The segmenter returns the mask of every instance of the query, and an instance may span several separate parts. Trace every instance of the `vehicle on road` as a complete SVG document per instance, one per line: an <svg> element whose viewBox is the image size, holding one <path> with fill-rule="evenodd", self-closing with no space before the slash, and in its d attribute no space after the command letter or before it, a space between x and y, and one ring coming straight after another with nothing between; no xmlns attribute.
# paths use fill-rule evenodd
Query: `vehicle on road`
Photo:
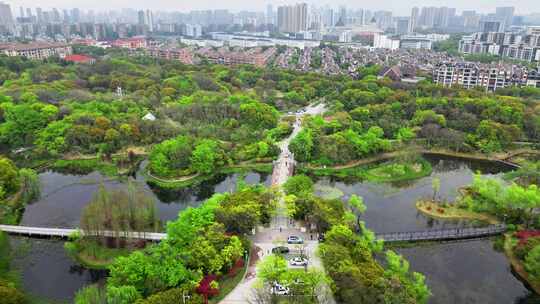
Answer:
<svg viewBox="0 0 540 304"><path fill-rule="evenodd" d="M285 254L289 253L290 249L288 247L284 246L279 246L272 249L272 251L273 254Z"/></svg>
<svg viewBox="0 0 540 304"><path fill-rule="evenodd" d="M273 285L271 288L271 294L278 295L289 295L290 289L287 287L280 284L276 282L275 281Z"/></svg>
<svg viewBox="0 0 540 304"><path fill-rule="evenodd" d="M304 258L300 257L294 257L294 258L289 261L291 262L289 262L291 266L307 266L308 262L308 260Z"/></svg>
<svg viewBox="0 0 540 304"><path fill-rule="evenodd" d="M304 240L301 237L292 235L288 237L287 242L289 244L303 244Z"/></svg>

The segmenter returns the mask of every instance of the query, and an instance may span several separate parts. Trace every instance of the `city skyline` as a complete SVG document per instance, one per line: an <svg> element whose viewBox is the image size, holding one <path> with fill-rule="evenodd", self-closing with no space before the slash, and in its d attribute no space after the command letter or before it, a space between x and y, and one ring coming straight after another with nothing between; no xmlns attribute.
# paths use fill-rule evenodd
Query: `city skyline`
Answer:
<svg viewBox="0 0 540 304"><path fill-rule="evenodd" d="M399 3L394 2L396 1L385 0L375 2L363 0L359 1L348 1L344 0L336 2L330 2L326 0L294 1L259 1L231 0L216 6L214 1L207 0L203 0L195 2L185 3L174 2L169 0L154 0L150 6L147 1L139 0L130 1L126 0L119 0L106 2L107 6L99 5L99 0L91 3L79 1L57 0L38 1L30 0L8 0L4 3L10 4L15 13L17 14L20 6L33 8L40 7L45 9L56 8L62 9L67 8L78 8L86 10L104 11L121 9L125 8L138 9L147 9L161 11L183 11L217 9L228 9L232 11L264 11L268 4L275 6L296 4L302 2L309 5L324 6L328 5L333 7L346 6L351 9L387 10L398 16L405 16L409 15L413 7L444 6L456 8L458 12L469 10L475 10L480 13L495 13L495 6L515 6L515 14L523 14L540 13L540 1L532 0L507 1L465 0L448 1L432 0L428 1L416 0Z"/></svg>

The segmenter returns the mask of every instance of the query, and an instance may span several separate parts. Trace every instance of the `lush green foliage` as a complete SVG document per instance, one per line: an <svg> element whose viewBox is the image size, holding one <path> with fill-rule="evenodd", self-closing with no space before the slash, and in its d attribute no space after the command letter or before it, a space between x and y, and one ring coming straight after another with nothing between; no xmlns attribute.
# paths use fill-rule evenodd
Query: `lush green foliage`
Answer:
<svg viewBox="0 0 540 304"><path fill-rule="evenodd" d="M6 158L0 157L0 201L9 195L10 195L16 192L20 187L17 170L16 166L10 160Z"/></svg>
<svg viewBox="0 0 540 304"><path fill-rule="evenodd" d="M304 175L295 175L287 179L287 180L283 186L284 190L287 195L294 195L298 197L305 196L312 193L314 189L314 185L311 179Z"/></svg>
<svg viewBox="0 0 540 304"><path fill-rule="evenodd" d="M155 245L150 246L142 251L136 251L126 257L119 257L110 267L110 276L108 280L108 288L133 288L137 294L144 297L176 287L182 286L191 292L204 275L226 273L244 253L244 246L238 236L230 236L227 231L239 232L250 231L253 225L268 219L272 208L273 195L261 186L245 186L241 191L231 194L217 194L196 208L188 208L180 213L178 219L167 223L167 239ZM251 221L243 222L232 218L237 216L241 218L254 216L252 214L256 215Z"/></svg>
<svg viewBox="0 0 540 304"><path fill-rule="evenodd" d="M540 191L537 185L531 185L524 187L515 184L505 185L499 180L488 178L483 178L479 175L475 175L473 182L469 189L469 194L462 198L460 204L469 208L477 212L486 212L497 216L502 219L505 219L513 223L521 223L530 224L532 220L539 217L532 211L540 206Z"/></svg>
<svg viewBox="0 0 540 304"><path fill-rule="evenodd" d="M80 290L75 294L74 303L77 304L107 304L107 295L104 289L96 285L90 285Z"/></svg>
<svg viewBox="0 0 540 304"><path fill-rule="evenodd" d="M530 251L529 252L525 258L525 262L524 264L525 268L530 276L536 281L540 281L540 246L536 246Z"/></svg>

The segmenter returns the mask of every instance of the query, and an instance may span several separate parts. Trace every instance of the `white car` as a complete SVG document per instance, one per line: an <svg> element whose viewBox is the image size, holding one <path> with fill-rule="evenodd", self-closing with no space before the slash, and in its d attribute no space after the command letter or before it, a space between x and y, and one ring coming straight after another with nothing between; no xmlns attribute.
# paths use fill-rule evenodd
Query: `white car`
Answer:
<svg viewBox="0 0 540 304"><path fill-rule="evenodd" d="M271 289L271 293L275 295L288 295L290 290L289 289L289 288L280 284L276 282L275 282L273 287Z"/></svg>
<svg viewBox="0 0 540 304"><path fill-rule="evenodd" d="M308 260L304 258L300 257L296 257L290 260L290 265L293 266L307 266L308 262Z"/></svg>

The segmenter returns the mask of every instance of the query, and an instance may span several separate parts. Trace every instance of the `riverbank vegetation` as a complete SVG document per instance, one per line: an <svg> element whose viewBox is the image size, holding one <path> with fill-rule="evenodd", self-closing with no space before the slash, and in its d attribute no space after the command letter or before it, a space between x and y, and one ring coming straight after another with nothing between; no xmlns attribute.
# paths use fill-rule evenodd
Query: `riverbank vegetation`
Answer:
<svg viewBox="0 0 540 304"><path fill-rule="evenodd" d="M251 186L243 184L236 193L216 194L196 208L188 208L180 212L178 219L167 223L167 238L159 243L146 246L144 249L135 251L125 257L117 257L109 267L110 274L105 291L108 300L119 300L114 303L132 303L138 301L142 303L170 303L168 302L156 302L158 298L171 296L176 293L170 290L181 289L187 294L192 294L194 299L206 298L218 295L221 291L219 281L224 282L224 277L234 277L241 269L250 246L244 235L252 231L255 226L268 223L275 209L276 194L261 185Z"/></svg>
<svg viewBox="0 0 540 304"><path fill-rule="evenodd" d="M11 304L23 304L28 303L28 299L20 289L18 280L18 276L10 266L12 254L7 234L0 231L0 298L2 303Z"/></svg>
<svg viewBox="0 0 540 304"><path fill-rule="evenodd" d="M319 234L324 234L324 241L318 249L326 272L332 281L331 286L337 301L341 303L368 303L372 301L388 303L427 303L430 294L423 275L410 271L408 262L399 255L392 251L385 251L386 262L379 262L375 256L382 253L384 248L383 242L375 239L375 234L366 228L360 217L366 210L361 198L352 196L348 202L344 202L339 199L323 199L313 195L313 185L307 176L292 177L293 182L287 182L284 187L288 196L286 200L290 215L298 220L305 221L307 226L315 226Z"/></svg>
<svg viewBox="0 0 540 304"><path fill-rule="evenodd" d="M69 254L86 267L103 269L113 262L116 257L126 255L136 249L144 248L146 241L122 237L125 233L140 232L155 232L159 230L160 226L155 207L155 203L152 197L145 193L132 182L129 182L125 190L108 190L101 184L90 203L84 208L81 218L81 229L86 232L84 237L77 233L71 236L69 242L65 242L65 247Z"/></svg>
<svg viewBox="0 0 540 304"><path fill-rule="evenodd" d="M523 225L527 227L540 227L539 216L533 211L540 206L540 190L537 185L521 186L515 183L507 184L500 180L492 178L487 178L483 177L479 174L475 174L471 185L460 190L461 194L459 198L453 203L443 201L437 196L439 186L433 184L434 192L432 199L425 199L418 201L416 205L419 210L426 214L437 217L452 218L451 217L484 220L492 223L499 222L503 222L514 225Z"/></svg>
<svg viewBox="0 0 540 304"><path fill-rule="evenodd" d="M22 169L18 169L13 162L6 158L0 157L0 223L7 224L17 224L19 221L26 204L40 197L40 189L38 176L33 170L24 168Z"/></svg>
<svg viewBox="0 0 540 304"><path fill-rule="evenodd" d="M329 176L348 179L363 180L372 182L387 183L412 180L427 176L432 173L432 166L428 161L420 157L418 157L408 160L404 160L398 156L394 160L378 163L377 162L370 164L344 168L320 168L300 167L299 170L314 176Z"/></svg>

